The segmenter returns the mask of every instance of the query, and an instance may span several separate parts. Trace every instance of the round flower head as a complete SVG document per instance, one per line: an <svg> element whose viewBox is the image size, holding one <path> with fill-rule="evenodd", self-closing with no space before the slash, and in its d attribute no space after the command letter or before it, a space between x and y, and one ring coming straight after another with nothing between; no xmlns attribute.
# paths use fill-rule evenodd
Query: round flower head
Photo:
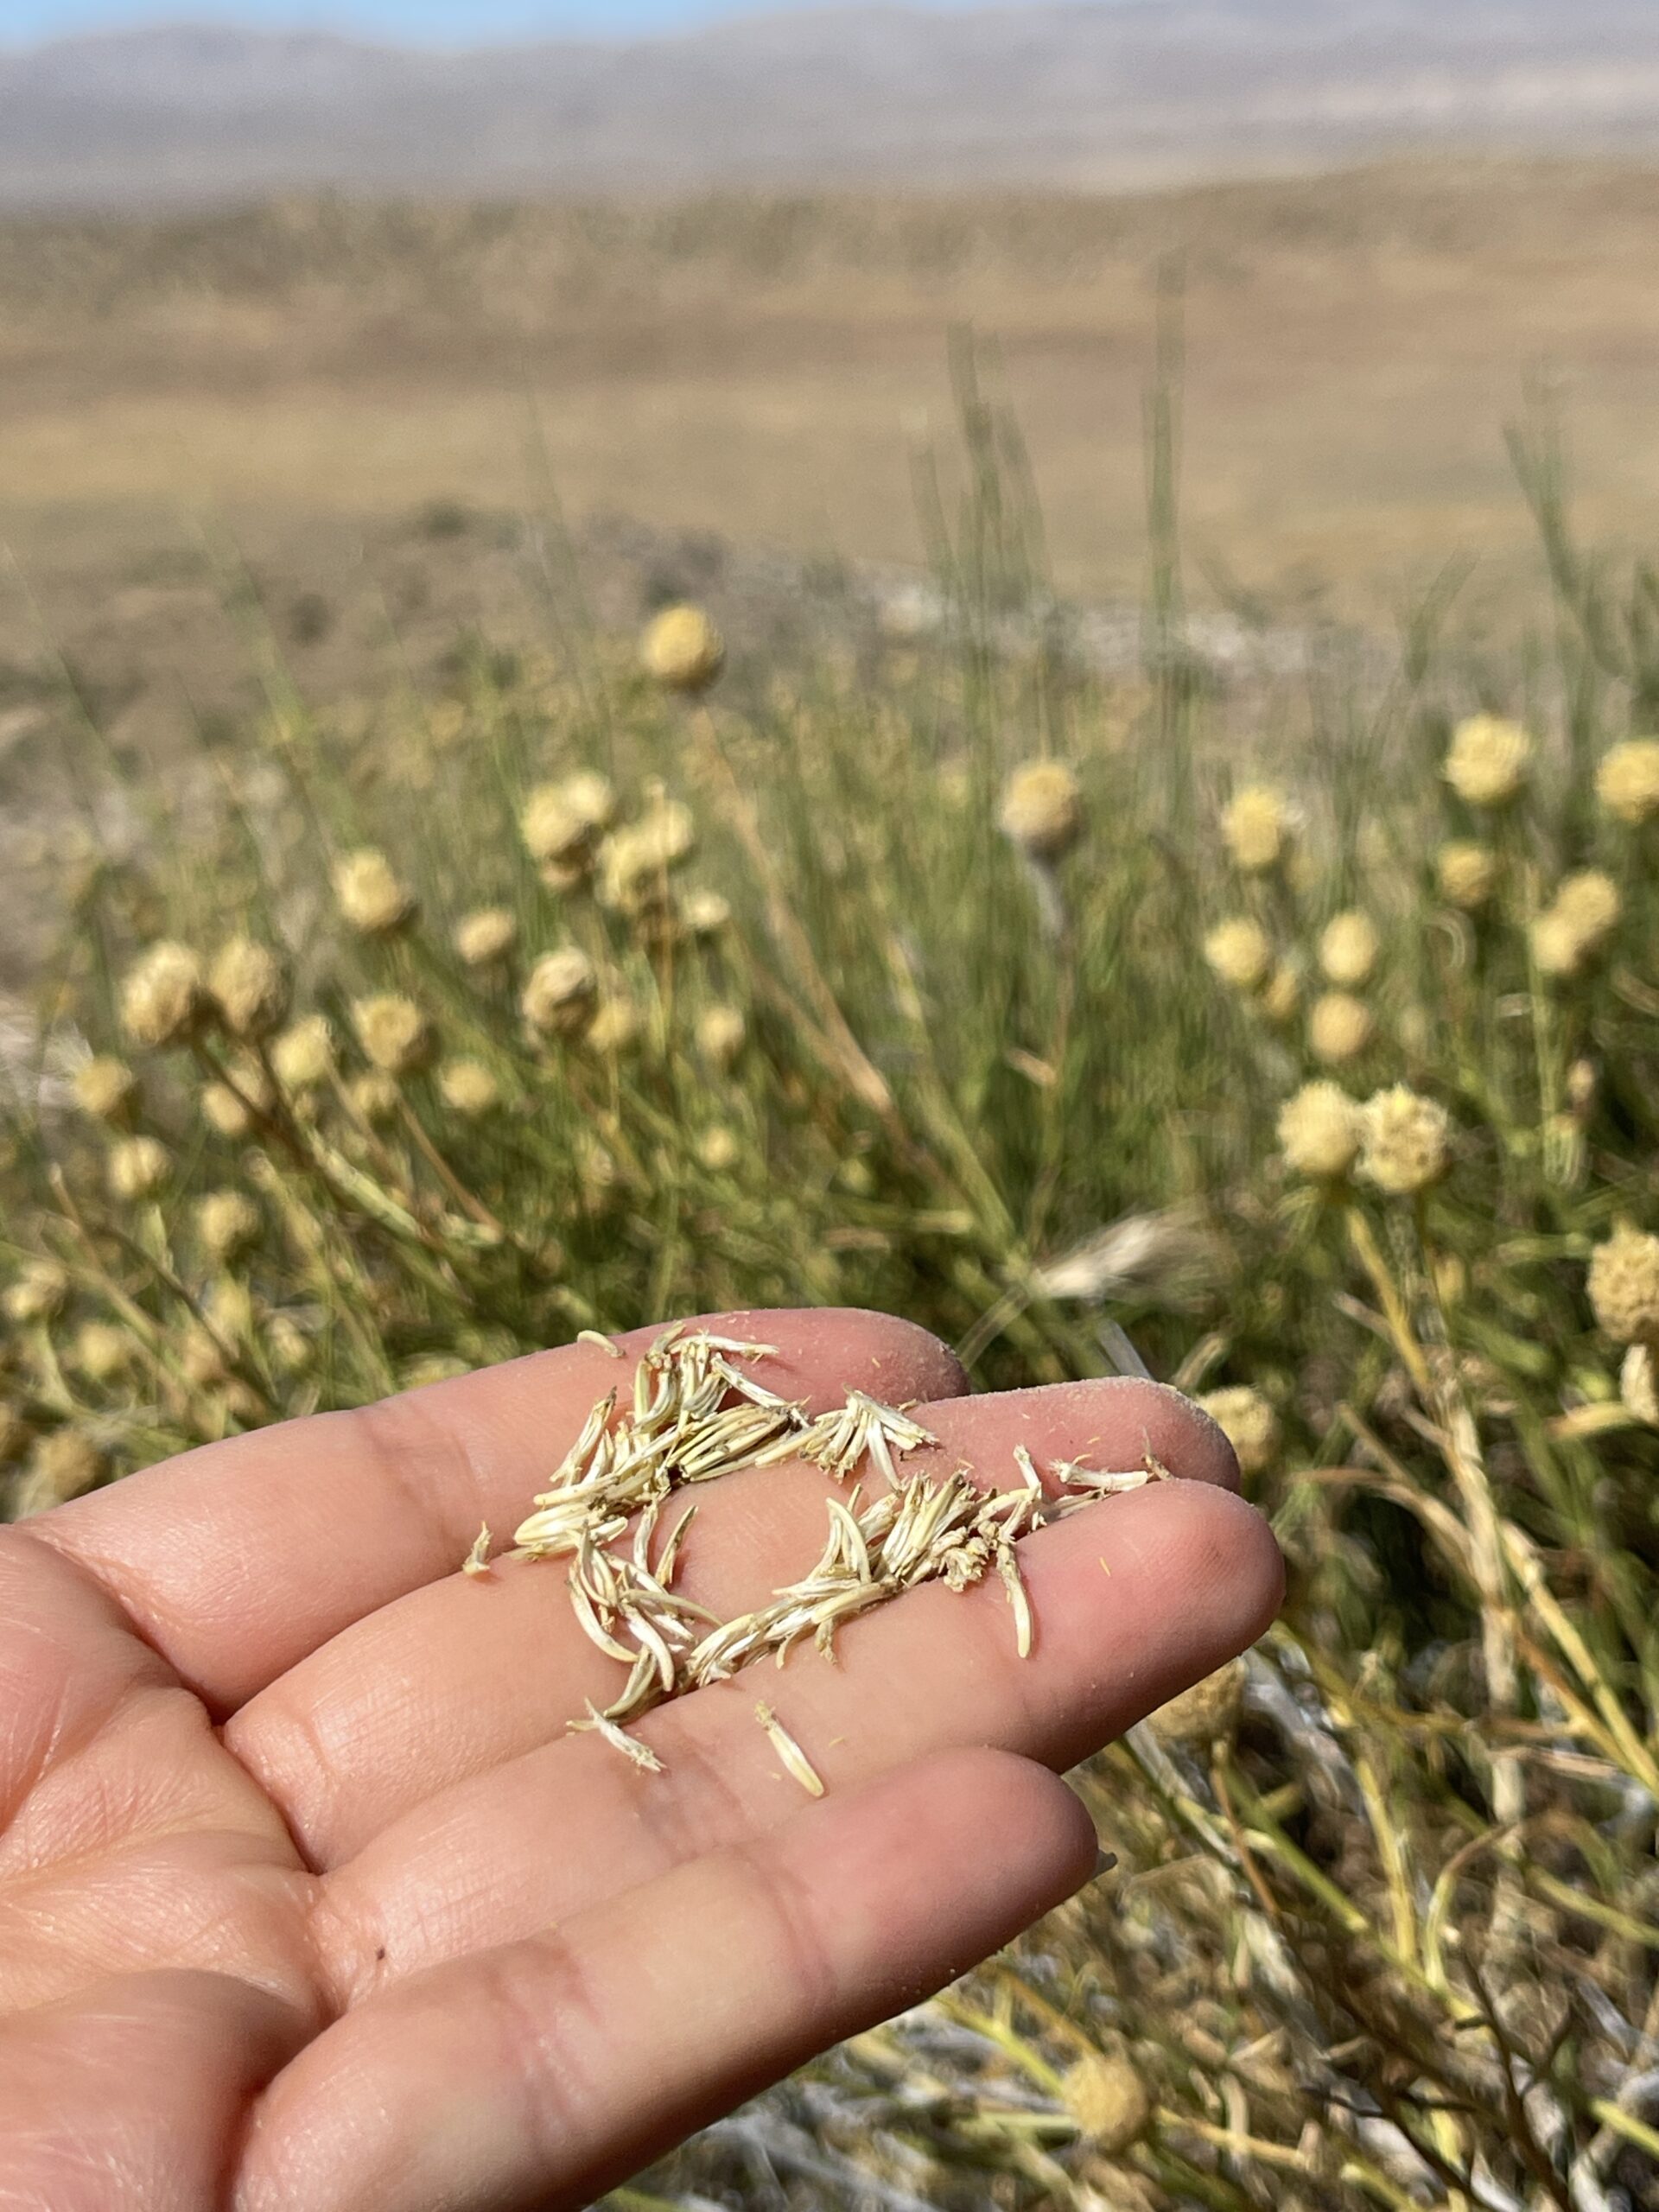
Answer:
<svg viewBox="0 0 1659 2212"><path fill-rule="evenodd" d="M444 1063L438 1073L439 1091L448 1108L467 1119L479 1118L493 1111L500 1101L499 1084L492 1071L482 1063L474 1058L459 1058Z"/></svg>
<svg viewBox="0 0 1659 2212"><path fill-rule="evenodd" d="M361 934L372 937L390 937L405 927L414 918L417 905L411 892L400 881L383 852L365 847L346 856L334 868L333 880L337 906L348 925Z"/></svg>
<svg viewBox="0 0 1659 2212"><path fill-rule="evenodd" d="M106 1166L107 1185L113 1197L125 1203L137 1203L153 1197L168 1181L170 1166L168 1153L158 1141L149 1136L135 1136L116 1144L111 1150Z"/></svg>
<svg viewBox="0 0 1659 2212"><path fill-rule="evenodd" d="M280 1083L289 1091L298 1093L314 1090L327 1081L334 1066L332 1036L326 1017L315 1014L303 1018L276 1038L271 1049L271 1065Z"/></svg>
<svg viewBox="0 0 1659 2212"><path fill-rule="evenodd" d="M259 1210L251 1198L238 1191L223 1191L208 1195L196 1207L197 1231L205 1251L216 1262L224 1264L257 1240L262 1225Z"/></svg>
<svg viewBox="0 0 1659 2212"><path fill-rule="evenodd" d="M1599 944L1616 929L1623 911L1622 895L1613 879L1602 870L1590 869L1567 877L1558 887L1552 905L1579 932L1591 948Z"/></svg>
<svg viewBox="0 0 1659 2212"><path fill-rule="evenodd" d="M704 890L692 893L684 902L683 918L686 927L694 938L705 940L718 937L728 925L731 919L731 905L721 893Z"/></svg>
<svg viewBox="0 0 1659 2212"><path fill-rule="evenodd" d="M1247 1386L1232 1386L1201 1396L1197 1402L1224 1432L1234 1449L1243 1473L1257 1476L1268 1471L1278 1458L1281 1437L1280 1422L1273 1407L1259 1392Z"/></svg>
<svg viewBox="0 0 1659 2212"><path fill-rule="evenodd" d="M1381 950L1376 928L1364 912L1351 911L1337 915L1326 926L1321 937L1319 955L1320 969L1329 982L1341 988L1354 988L1366 982L1373 973Z"/></svg>
<svg viewBox="0 0 1659 2212"><path fill-rule="evenodd" d="M747 1024L741 1009L727 1005L714 1005L706 1009L697 1021L696 1033L697 1049L702 1057L722 1071L729 1071L741 1054L747 1038Z"/></svg>
<svg viewBox="0 0 1659 2212"><path fill-rule="evenodd" d="M428 1020L415 1002L402 994L378 994L354 1001L352 1009L353 1026L366 1058L376 1069L397 1077L417 1070L429 1055L432 1039Z"/></svg>
<svg viewBox="0 0 1659 2212"><path fill-rule="evenodd" d="M616 815L616 796L610 780L596 771L582 770L568 777L560 787L567 809L596 834L604 832L612 825Z"/></svg>
<svg viewBox="0 0 1659 2212"><path fill-rule="evenodd" d="M1587 1274L1587 1292L1599 1326L1617 1343L1659 1343L1659 1236L1641 1232L1627 1222L1618 1224L1610 1238L1593 1251Z"/></svg>
<svg viewBox="0 0 1659 2212"><path fill-rule="evenodd" d="M1272 947L1263 929L1253 920L1243 917L1227 919L1209 931L1204 943L1205 959L1222 982L1237 992L1248 994L1258 990L1268 976L1273 963Z"/></svg>
<svg viewBox="0 0 1659 2212"><path fill-rule="evenodd" d="M536 1033L571 1038L580 1036L591 1020L598 996L597 979L591 960L578 948L571 946L545 956L537 963L525 984L520 1006L527 1025Z"/></svg>
<svg viewBox="0 0 1659 2212"><path fill-rule="evenodd" d="M312 1363L314 1350L310 1338L291 1315L279 1313L272 1316L264 1332L264 1344L274 1366L283 1375L293 1376L302 1373Z"/></svg>
<svg viewBox="0 0 1659 2212"><path fill-rule="evenodd" d="M1014 771L1005 786L999 812L1000 826L1006 836L1034 860L1052 863L1061 859L1075 847L1083 833L1084 820L1082 792L1075 773L1064 762L1040 760L1028 762Z"/></svg>
<svg viewBox="0 0 1659 2212"><path fill-rule="evenodd" d="M1553 907L1538 916L1529 926L1529 934L1533 957L1540 972L1548 976L1564 980L1580 973L1592 947L1568 917Z"/></svg>
<svg viewBox="0 0 1659 2212"><path fill-rule="evenodd" d="M245 1138L255 1125L240 1086L235 1089L226 1084L213 1081L203 1088L200 1103L203 1118L216 1133L231 1141Z"/></svg>
<svg viewBox="0 0 1659 2212"><path fill-rule="evenodd" d="M528 796L520 814L520 832L527 851L540 865L561 867L580 874L594 842L595 824L571 804L565 784L550 783L535 787Z"/></svg>
<svg viewBox="0 0 1659 2212"><path fill-rule="evenodd" d="M1656 1377L1653 1352L1646 1343L1630 1345L1621 1366L1619 1397L1624 1406L1635 1418L1649 1426L1659 1427L1659 1381Z"/></svg>
<svg viewBox="0 0 1659 2212"><path fill-rule="evenodd" d="M641 659L647 674L668 689L696 696L709 688L720 676L726 658L725 644L717 628L702 609L684 605L668 608L656 616L647 626L641 645Z"/></svg>
<svg viewBox="0 0 1659 2212"><path fill-rule="evenodd" d="M1340 1065L1359 1056L1370 1042L1375 1033L1375 1018L1363 1001L1346 992L1332 991L1322 995L1309 1009L1308 1043L1313 1056L1325 1065Z"/></svg>
<svg viewBox="0 0 1659 2212"><path fill-rule="evenodd" d="M92 1119L118 1127L126 1122L136 1102L138 1088L137 1076L126 1063L112 1057L99 1057L87 1060L78 1068L72 1081L77 1106Z"/></svg>
<svg viewBox="0 0 1659 2212"><path fill-rule="evenodd" d="M1483 713L1463 721L1455 730L1444 766L1445 779L1465 803L1474 808L1496 808L1512 799L1523 788L1535 747L1531 736L1516 722Z"/></svg>
<svg viewBox="0 0 1659 2212"><path fill-rule="evenodd" d="M236 1037L251 1041L267 1038L281 1026L288 1007L288 982L283 963L270 949L245 938L227 943L216 957L210 974L210 988L226 1027Z"/></svg>
<svg viewBox="0 0 1659 2212"><path fill-rule="evenodd" d="M1146 2130L1154 2114L1151 2095L1131 2062L1126 2057L1090 2053L1072 2064L1063 2079L1061 2093L1066 2110L1092 2148L1109 2158L1127 2151Z"/></svg>
<svg viewBox="0 0 1659 2212"><path fill-rule="evenodd" d="M71 1355L74 1366L91 1381L99 1383L109 1382L123 1373L131 1363L136 1353L136 1344L127 1331L107 1322L90 1321L83 1325L74 1336Z"/></svg>
<svg viewBox="0 0 1659 2212"><path fill-rule="evenodd" d="M1276 868L1283 857L1290 830L1289 813L1280 792L1263 785L1249 785L1239 791L1223 811L1221 828L1224 841L1235 866L1244 874L1265 874Z"/></svg>
<svg viewBox="0 0 1659 2212"><path fill-rule="evenodd" d="M190 947L166 939L151 946L125 977L120 995L120 1016L126 1033L138 1045L156 1049L186 1040L200 1027L207 1006L201 963Z"/></svg>
<svg viewBox="0 0 1659 2212"><path fill-rule="evenodd" d="M106 1472L105 1456L92 1438L78 1429L62 1428L40 1440L16 1494L14 1510L21 1518L48 1510L94 1489Z"/></svg>
<svg viewBox="0 0 1659 2212"><path fill-rule="evenodd" d="M699 1160L703 1167L714 1174L728 1173L736 1165L741 1154L739 1141L734 1132L723 1124L717 1124L706 1130L698 1139L696 1149Z"/></svg>
<svg viewBox="0 0 1659 2212"><path fill-rule="evenodd" d="M505 908L497 907L481 910L465 918L456 928L454 940L457 954L467 966L475 969L486 968L505 961L518 940L518 925L513 915Z"/></svg>
<svg viewBox="0 0 1659 2212"><path fill-rule="evenodd" d="M1361 1147L1363 1130L1361 1107L1335 1084L1319 1080L1303 1086L1285 1105L1278 1117L1277 1134L1286 1162L1294 1173L1314 1181L1338 1181L1350 1173Z"/></svg>
<svg viewBox="0 0 1659 2212"><path fill-rule="evenodd" d="M696 828L689 810L678 803L658 797L637 823L624 826L607 838L601 849L600 898L613 911L631 916L665 906L669 898L669 874L696 847Z"/></svg>
<svg viewBox="0 0 1659 2212"><path fill-rule="evenodd" d="M1401 1084L1376 1094L1363 1107L1361 1173L1379 1189L1392 1195L1412 1195L1440 1180L1450 1165L1452 1126L1445 1109Z"/></svg>
<svg viewBox="0 0 1659 2212"><path fill-rule="evenodd" d="M69 1281L65 1270L54 1261L39 1259L27 1262L16 1280L6 1288L3 1301L5 1315L15 1323L25 1325L49 1319L60 1312L68 1298Z"/></svg>
<svg viewBox="0 0 1659 2212"><path fill-rule="evenodd" d="M1242 1657L1230 1662L1149 1716L1148 1726L1160 1742L1204 1751L1218 1743L1229 1744L1236 1737L1242 1715L1248 1669Z"/></svg>
<svg viewBox="0 0 1659 2212"><path fill-rule="evenodd" d="M641 1018L632 1000L622 995L605 998L598 1006L586 1030L582 1042L588 1050L602 1057L619 1058L637 1043L641 1029Z"/></svg>
<svg viewBox="0 0 1659 2212"><path fill-rule="evenodd" d="M1638 827L1659 815L1659 739L1643 738L1627 741L1611 747L1599 765L1596 779L1597 795L1604 809L1618 821Z"/></svg>
<svg viewBox="0 0 1659 2212"><path fill-rule="evenodd" d="M1488 903L1497 885L1497 859L1490 849L1473 841L1453 841L1444 845L1436 856L1436 878L1440 894L1447 904L1465 912L1476 912Z"/></svg>

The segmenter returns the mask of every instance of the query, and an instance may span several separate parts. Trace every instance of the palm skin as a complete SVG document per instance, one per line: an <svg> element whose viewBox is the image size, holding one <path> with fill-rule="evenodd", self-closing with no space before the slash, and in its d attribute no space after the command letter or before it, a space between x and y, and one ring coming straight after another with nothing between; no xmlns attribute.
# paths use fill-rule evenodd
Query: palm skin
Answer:
<svg viewBox="0 0 1659 2212"><path fill-rule="evenodd" d="M811 1313L719 1319L779 1348L757 1371L777 1389L825 1408L855 1387L922 1407L944 1462L1008 1484L1013 1446L1105 1466L1156 1452L1179 1480L1109 1501L1027 1539L1020 1554L1039 1626L1033 1657L1019 1661L999 1591L917 1590L843 1630L837 1666L800 1655L764 1691L830 1787L814 1803L779 1770L744 1678L674 1701L639 1726L668 1770L652 1778L565 1724L616 1679L561 1602L558 1567L510 1561L479 1581L455 1571L481 1521L510 1529L597 1398L629 1371L582 1344L388 1402L217 1445L0 1534L0 2198L6 2212L486 2212L581 2204L810 2055L938 1988L1090 1878L1096 1840L1059 1772L1254 1640L1281 1601L1280 1558L1217 1430L1167 1390L1105 1382L970 1400L950 1356L909 1325L868 1314ZM683 1587L719 1612L746 1609L801 1572L821 1548L826 1478L795 1465L711 1484L684 1557Z"/></svg>

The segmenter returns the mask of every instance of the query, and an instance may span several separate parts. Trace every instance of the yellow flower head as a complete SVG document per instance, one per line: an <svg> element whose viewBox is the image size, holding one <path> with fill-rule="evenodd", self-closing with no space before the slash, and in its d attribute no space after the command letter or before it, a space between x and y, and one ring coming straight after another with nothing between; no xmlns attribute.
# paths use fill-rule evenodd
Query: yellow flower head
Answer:
<svg viewBox="0 0 1659 2212"><path fill-rule="evenodd" d="M74 1366L91 1381L99 1383L112 1381L131 1364L137 1351L136 1342L127 1331L106 1321L87 1321L75 1333L71 1355Z"/></svg>
<svg viewBox="0 0 1659 2212"><path fill-rule="evenodd" d="M416 903L411 892L400 881L383 852L365 847L344 857L333 870L334 893L340 913L351 927L366 937L387 937L398 932L414 918Z"/></svg>
<svg viewBox="0 0 1659 2212"><path fill-rule="evenodd" d="M1392 1195L1410 1195L1427 1188L1440 1179L1450 1166L1452 1126L1445 1109L1401 1084L1376 1094L1363 1107L1361 1173L1379 1189Z"/></svg>
<svg viewBox="0 0 1659 2212"><path fill-rule="evenodd" d="M1272 947L1263 929L1251 918L1239 916L1219 923L1207 933L1203 949L1208 964L1224 984L1243 995L1256 992L1267 980L1273 963Z"/></svg>
<svg viewBox="0 0 1659 2212"><path fill-rule="evenodd" d="M1285 1160L1293 1172L1313 1181L1338 1181L1350 1173L1360 1148L1363 1131L1360 1105L1332 1082L1319 1081L1304 1085L1281 1109L1276 1128Z"/></svg>
<svg viewBox="0 0 1659 2212"><path fill-rule="evenodd" d="M1580 972L1592 947L1569 918L1553 907L1538 916L1529 926L1529 935L1534 959L1541 975L1560 979L1570 978Z"/></svg>
<svg viewBox="0 0 1659 2212"><path fill-rule="evenodd" d="M167 1152L159 1141L150 1136L136 1136L116 1144L110 1152L105 1170L108 1185L113 1196L124 1203L136 1203L154 1196L168 1181L170 1164Z"/></svg>
<svg viewBox="0 0 1659 2212"><path fill-rule="evenodd" d="M315 1089L327 1082L334 1066L332 1036L327 1018L315 1014L296 1022L276 1039L271 1049L271 1063L279 1082L289 1092L301 1093Z"/></svg>
<svg viewBox="0 0 1659 2212"><path fill-rule="evenodd" d="M591 1021L599 990L593 963L579 948L569 946L545 956L537 963L526 982L520 1006L528 1027L538 1033L579 1037Z"/></svg>
<svg viewBox="0 0 1659 2212"><path fill-rule="evenodd" d="M1319 966L1327 981L1341 988L1354 988L1366 982L1373 973L1380 951L1380 942L1375 925L1364 912L1351 911L1337 915L1325 927L1319 943Z"/></svg>
<svg viewBox="0 0 1659 2212"><path fill-rule="evenodd" d="M288 1010L288 981L282 961L268 948L243 937L224 945L213 962L209 987L226 1028L236 1037L251 1041L265 1039L279 1027Z"/></svg>
<svg viewBox="0 0 1659 2212"><path fill-rule="evenodd" d="M667 688L692 695L704 691L715 683L723 669L727 652L721 633L706 613L693 606L684 605L665 609L650 623L642 639L641 657L646 673Z"/></svg>
<svg viewBox="0 0 1659 2212"><path fill-rule="evenodd" d="M1563 880L1550 906L1532 923L1529 934L1535 959L1544 975L1565 978L1578 974L1617 925L1622 912L1622 896L1611 878L1599 870L1587 870Z"/></svg>
<svg viewBox="0 0 1659 2212"><path fill-rule="evenodd" d="M579 874L585 867L595 841L597 825L572 802L567 783L548 783L531 790L520 813L520 830L526 849L536 861Z"/></svg>
<svg viewBox="0 0 1659 2212"><path fill-rule="evenodd" d="M1516 722L1482 713L1464 721L1455 729L1444 768L1445 779L1465 803L1474 808L1496 808L1512 799L1524 786L1535 747L1530 734Z"/></svg>
<svg viewBox="0 0 1659 2212"><path fill-rule="evenodd" d="M693 892L686 899L683 910L683 920L694 938L707 940L718 937L729 925L731 918L731 905L721 893L707 890Z"/></svg>
<svg viewBox="0 0 1659 2212"><path fill-rule="evenodd" d="M214 1261L224 1264L257 1240L262 1225L260 1212L254 1202L240 1191L224 1191L210 1194L199 1202L196 1211L197 1230L203 1248Z"/></svg>
<svg viewBox="0 0 1659 2212"><path fill-rule="evenodd" d="M736 1165L741 1156L741 1149L737 1137L730 1128L721 1124L716 1124L706 1130L698 1139L696 1151L700 1164L711 1173L725 1173Z"/></svg>
<svg viewBox="0 0 1659 2212"><path fill-rule="evenodd" d="M690 810L681 804L659 796L638 822L618 830L606 840L600 852L600 898L609 909L626 915L635 915L668 904L670 872L690 855L696 845L696 826Z"/></svg>
<svg viewBox="0 0 1659 2212"><path fill-rule="evenodd" d="M193 950L177 942L162 941L152 945L126 976L121 990L120 1011L123 1026L136 1044L157 1049L188 1039L200 1027L207 1007L201 963Z"/></svg>
<svg viewBox="0 0 1659 2212"><path fill-rule="evenodd" d="M111 1057L98 1057L86 1061L78 1068L72 1081L77 1106L92 1119L119 1127L127 1120L137 1097L137 1078L127 1063Z"/></svg>
<svg viewBox="0 0 1659 2212"><path fill-rule="evenodd" d="M22 1325L53 1318L67 1302L70 1288L67 1274L56 1262L39 1258L26 1263L15 1281L7 1287L2 1302L6 1317Z"/></svg>
<svg viewBox="0 0 1659 2212"><path fill-rule="evenodd" d="M1599 1325L1613 1341L1624 1344L1659 1342L1659 1236L1642 1232L1628 1223L1620 1223L1607 1241L1594 1249L1587 1274L1588 1296Z"/></svg>
<svg viewBox="0 0 1659 2212"><path fill-rule="evenodd" d="M632 999L620 994L601 999L587 1029L582 1041L586 1049L602 1057L620 1058L638 1041L642 1025L639 1014Z"/></svg>
<svg viewBox="0 0 1659 2212"><path fill-rule="evenodd" d="M1242 788L1223 811L1222 836L1236 867L1244 874L1264 874L1277 867L1284 855L1290 832L1290 817L1281 794L1268 786L1253 785Z"/></svg>
<svg viewBox="0 0 1659 2212"><path fill-rule="evenodd" d="M1131 2062L1124 2056L1090 2053L1071 2065L1064 2078L1061 2092L1065 2108L1093 2149L1108 2157L1116 2157L1128 2149L1146 2130L1154 2114L1152 2096Z"/></svg>
<svg viewBox="0 0 1659 2212"><path fill-rule="evenodd" d="M1370 1042L1375 1033L1375 1017L1363 1001L1347 992L1332 991L1323 994L1309 1009L1308 1045L1314 1057L1326 1065L1340 1065L1359 1056Z"/></svg>
<svg viewBox="0 0 1659 2212"><path fill-rule="evenodd" d="M455 930L454 941L458 955L467 966L476 969L489 967L505 959L518 941L518 929L515 918L506 908L496 907L479 911L465 918Z"/></svg>
<svg viewBox="0 0 1659 2212"><path fill-rule="evenodd" d="M747 1038L747 1023L741 1009L724 1004L709 1007L698 1019L696 1033L697 1049L702 1056L717 1068L728 1071L741 1054Z"/></svg>
<svg viewBox="0 0 1659 2212"><path fill-rule="evenodd" d="M1605 872L1591 868L1568 876L1559 885L1553 905L1592 946L1599 944L1617 927L1624 907L1618 887Z"/></svg>
<svg viewBox="0 0 1659 2212"><path fill-rule="evenodd" d="M1065 857L1079 842L1085 823L1081 788L1074 772L1065 763L1049 759L1029 761L1013 772L1005 786L999 811L999 823L1005 836L1034 860L1051 864Z"/></svg>
<svg viewBox="0 0 1659 2212"><path fill-rule="evenodd" d="M432 1040L430 1027L423 1011L406 995L393 993L371 995L355 1001L351 1008L353 1028L365 1056L375 1068L394 1077L408 1074L422 1065L429 1054Z"/></svg>
<svg viewBox="0 0 1659 2212"><path fill-rule="evenodd" d="M500 1089L495 1076L483 1063L473 1058L459 1058L444 1063L438 1074L438 1086L443 1100L451 1110L467 1119L478 1119L493 1111L499 1103Z"/></svg>
<svg viewBox="0 0 1659 2212"><path fill-rule="evenodd" d="M1611 748L1599 765L1596 779L1597 794L1604 809L1619 821L1638 827L1659 815L1659 739L1643 738L1626 741Z"/></svg>
<svg viewBox="0 0 1659 2212"><path fill-rule="evenodd" d="M1234 1449L1243 1473L1256 1475L1268 1471L1278 1457L1281 1437L1280 1423L1274 1409L1262 1395L1249 1386L1233 1386L1205 1395L1197 1402L1224 1432Z"/></svg>
<svg viewBox="0 0 1659 2212"><path fill-rule="evenodd" d="M1436 876L1440 893L1447 904L1465 912L1477 912L1488 903L1496 887L1497 870L1497 857L1490 849L1473 841L1459 840L1446 843L1436 855Z"/></svg>

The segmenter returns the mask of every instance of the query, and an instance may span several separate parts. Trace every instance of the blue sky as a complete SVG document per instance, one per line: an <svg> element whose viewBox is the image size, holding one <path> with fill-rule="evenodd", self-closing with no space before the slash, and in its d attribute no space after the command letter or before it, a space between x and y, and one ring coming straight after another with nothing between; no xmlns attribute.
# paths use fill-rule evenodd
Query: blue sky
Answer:
<svg viewBox="0 0 1659 2212"><path fill-rule="evenodd" d="M684 27L720 18L826 5L826 0L0 0L0 43L22 44L73 32L137 22L220 20L270 26L325 26L400 40L477 41L495 38L568 34L611 35ZM920 0L920 4L947 7L974 4L974 0Z"/></svg>

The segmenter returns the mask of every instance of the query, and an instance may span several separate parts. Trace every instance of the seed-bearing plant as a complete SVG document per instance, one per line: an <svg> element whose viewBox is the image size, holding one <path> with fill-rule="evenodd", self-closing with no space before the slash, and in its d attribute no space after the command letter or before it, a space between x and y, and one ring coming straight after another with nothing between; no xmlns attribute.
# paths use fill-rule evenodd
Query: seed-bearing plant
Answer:
<svg viewBox="0 0 1659 2212"><path fill-rule="evenodd" d="M752 2201L758 2178L787 2206L1135 2212L1639 2212L1659 2200L1659 692L1648 581L1580 557L1544 474L1530 472L1552 554L1554 653L1414 638L1393 671L1203 682L1166 606L1134 678L1100 674L1071 638L1007 503L938 533L939 620L921 635L876 622L855 654L787 652L680 607L638 642L565 630L557 656L458 655L442 698L310 712L286 691L217 769L237 804L89 874L40 1012L39 1081L4 1086L0 1472L8 1512L24 1516L194 1443L670 1315L814 1303L874 1305L928 1324L992 1387L1149 1367L1209 1407L1291 1562L1287 1612L1255 1652L1145 1724L1077 1777L1112 1864L1092 1891L944 1997L843 2049L616 2196L627 2209ZM468 1575L515 1548L619 1667L618 1695L585 1725L649 1768L654 1707L696 1684L741 1672L783 1777L812 1794L819 1768L766 1703L769 1668L832 1652L838 1625L923 1582L1002 1584L1016 1647L1040 1637L1017 1565L1021 1530L1161 1471L1015 1463L968 1482L906 1409L859 1396L811 1420L757 1382L748 1340L672 1331L504 1532L480 1531ZM798 1457L835 1478L817 1560L741 1620L702 1617L676 1580L700 1483Z"/></svg>

